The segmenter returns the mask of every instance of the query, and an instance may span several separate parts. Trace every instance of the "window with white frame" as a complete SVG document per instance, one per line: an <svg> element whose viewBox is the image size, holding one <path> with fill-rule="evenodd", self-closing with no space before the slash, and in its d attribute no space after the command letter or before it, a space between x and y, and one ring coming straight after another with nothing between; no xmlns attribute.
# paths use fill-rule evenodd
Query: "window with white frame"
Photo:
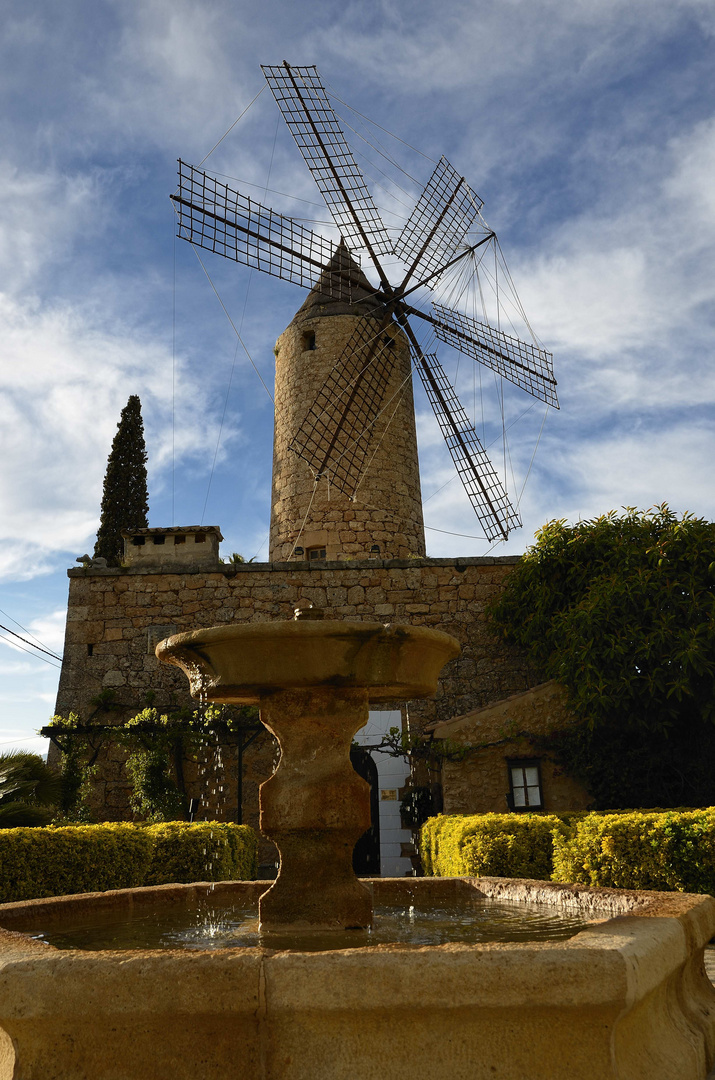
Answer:
<svg viewBox="0 0 715 1080"><path fill-rule="evenodd" d="M516 811L543 809L543 796L540 765L539 759L508 760L510 791L510 801L512 809Z"/></svg>

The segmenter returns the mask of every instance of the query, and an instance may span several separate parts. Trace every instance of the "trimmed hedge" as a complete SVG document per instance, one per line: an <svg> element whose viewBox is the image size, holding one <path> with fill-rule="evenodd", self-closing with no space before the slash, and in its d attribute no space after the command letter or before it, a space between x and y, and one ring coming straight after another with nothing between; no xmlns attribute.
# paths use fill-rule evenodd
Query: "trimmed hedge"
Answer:
<svg viewBox="0 0 715 1080"><path fill-rule="evenodd" d="M249 826L226 823L202 823L171 822L147 826L123 823L0 830L0 903L51 896L196 880L245 880L254 878L257 870L257 835Z"/></svg>
<svg viewBox="0 0 715 1080"><path fill-rule="evenodd" d="M184 822L170 822L145 826L153 841L152 858L144 884L148 885L195 881L248 880L255 878L257 870L258 837L252 828L228 823L202 822L189 825Z"/></svg>
<svg viewBox="0 0 715 1080"><path fill-rule="evenodd" d="M493 814L458 816L441 815L426 822L421 829L420 853L425 874L437 876L489 876L548 879L552 872L552 832L566 830L566 826L557 815L515 814Z"/></svg>
<svg viewBox="0 0 715 1080"><path fill-rule="evenodd" d="M552 880L594 886L715 894L715 807L701 810L540 815L491 814L467 816L440 816L427 821L421 831L420 851L425 874L439 876L496 876Z"/></svg>
<svg viewBox="0 0 715 1080"><path fill-rule="evenodd" d="M574 822L566 835L554 835L554 880L609 887L715 894L715 808L680 812L633 812L591 815Z"/></svg>

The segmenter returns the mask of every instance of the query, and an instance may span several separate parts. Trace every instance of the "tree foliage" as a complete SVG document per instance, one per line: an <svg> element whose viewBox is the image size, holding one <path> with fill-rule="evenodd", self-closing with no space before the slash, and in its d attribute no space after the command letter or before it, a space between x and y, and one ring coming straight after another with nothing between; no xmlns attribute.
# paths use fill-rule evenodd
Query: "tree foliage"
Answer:
<svg viewBox="0 0 715 1080"><path fill-rule="evenodd" d="M523 646L546 678L555 678L566 688L579 724L553 739L551 747L573 774L582 777L602 807L696 804L715 800L715 786L707 760L715 744L715 523L686 514L679 518L664 504L644 512L629 508L570 526L562 520L547 523L507 581L503 594L490 608L491 623L505 640Z"/></svg>
<svg viewBox="0 0 715 1080"><path fill-rule="evenodd" d="M101 507L101 517L94 553L95 557L104 557L109 566L119 566L123 553L122 529L146 528L148 523L147 461L140 398L132 394L122 412L107 463Z"/></svg>
<svg viewBox="0 0 715 1080"><path fill-rule="evenodd" d="M21 751L11 751L0 755L0 828L10 828L45 825L52 819L52 807L59 802L61 795L61 779L38 754Z"/></svg>

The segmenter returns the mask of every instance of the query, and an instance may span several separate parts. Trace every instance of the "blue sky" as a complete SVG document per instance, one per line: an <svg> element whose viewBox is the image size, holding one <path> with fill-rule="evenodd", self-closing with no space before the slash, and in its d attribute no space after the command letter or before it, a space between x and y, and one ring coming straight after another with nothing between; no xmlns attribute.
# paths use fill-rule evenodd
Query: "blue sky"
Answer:
<svg viewBox="0 0 715 1080"><path fill-rule="evenodd" d="M315 64L338 97L408 143L383 138L421 185L444 153L484 200L483 216L497 232L534 331L554 356L562 411L545 417L539 405L509 429L509 449L524 527L493 553L519 553L546 519L588 517L615 507L667 501L677 510L715 517L713 482L715 159L715 9L709 0L504 0L461 2L335 2L107 0L7 1L0 61L0 450L0 622L22 633L12 618L54 650L62 650L68 567L94 544L106 458L121 409L134 392L142 401L149 455L150 525L220 523L226 551L262 558L268 529L272 407L190 247L174 238L173 191L177 156L198 164L262 87L261 63ZM255 198L295 216L325 221L317 192L267 90L207 160L206 168L238 177ZM208 256L205 264L259 371L271 386L274 342L305 296L301 289ZM419 390L417 407L428 552L436 556L485 554L488 550ZM57 669L0 641L0 746L44 746L31 736L53 711ZM510 424L531 402L517 391L507 395ZM461 391L469 399L475 376L463 360ZM487 429L495 406L485 388ZM360 128L356 115L338 104L338 111Z"/></svg>

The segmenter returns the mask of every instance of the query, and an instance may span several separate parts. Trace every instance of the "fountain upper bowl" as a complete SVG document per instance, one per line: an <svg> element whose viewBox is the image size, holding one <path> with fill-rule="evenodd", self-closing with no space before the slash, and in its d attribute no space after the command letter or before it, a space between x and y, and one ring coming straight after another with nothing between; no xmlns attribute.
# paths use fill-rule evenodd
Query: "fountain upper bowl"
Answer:
<svg viewBox="0 0 715 1080"><path fill-rule="evenodd" d="M440 631L422 627L333 620L297 620L223 625L175 635L157 644L156 655L162 661L181 667L189 679L192 696L229 704L253 704L277 690L303 690L320 687L367 689L369 702L405 700L433 694L443 665L460 654L460 644L452 637Z"/></svg>

